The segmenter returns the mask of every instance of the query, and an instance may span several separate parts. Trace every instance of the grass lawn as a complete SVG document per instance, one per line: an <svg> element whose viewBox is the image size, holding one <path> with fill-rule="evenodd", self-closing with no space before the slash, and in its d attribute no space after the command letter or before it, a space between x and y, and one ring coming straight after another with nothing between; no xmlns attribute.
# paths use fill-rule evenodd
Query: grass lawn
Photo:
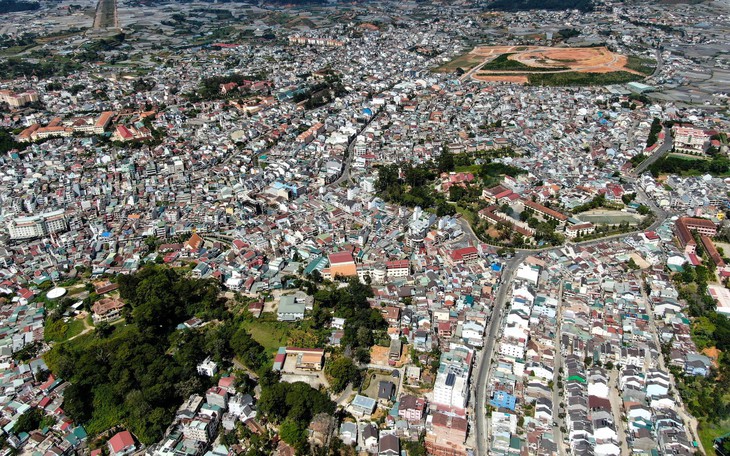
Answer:
<svg viewBox="0 0 730 456"><path fill-rule="evenodd" d="M74 319L70 324L69 322L68 328L66 332L66 337L67 339L75 336L81 333L86 327L83 319Z"/></svg>
<svg viewBox="0 0 730 456"><path fill-rule="evenodd" d="M461 214L470 224L470 225L474 225L478 220L478 215L473 212L472 211L461 206L457 204L455 206L457 213Z"/></svg>
<svg viewBox="0 0 730 456"><path fill-rule="evenodd" d="M85 327L84 319L74 319L68 322L63 322L62 320L52 323L47 323L45 329L46 340L50 341L61 342L65 341L81 333Z"/></svg>
<svg viewBox="0 0 730 456"><path fill-rule="evenodd" d="M471 50L470 50L455 58L451 61L434 69L433 72L438 72L449 73L454 71L458 68L463 68L467 71L483 61L484 58L479 56L470 54Z"/></svg>
<svg viewBox="0 0 730 456"><path fill-rule="evenodd" d="M475 175L480 171L481 165L466 165L464 166L456 166L454 170L454 171L458 173L461 172L467 173L471 173Z"/></svg>
<svg viewBox="0 0 730 456"><path fill-rule="evenodd" d="M701 421L698 429L699 437L707 456L715 456L716 454L713 445L713 441L714 439L730 432L730 421L726 421L718 425L707 424Z"/></svg>
<svg viewBox="0 0 730 456"><path fill-rule="evenodd" d="M254 321L246 321L244 325L251 335L253 339L260 343L269 353L275 353L279 347L286 345L291 324L284 322L260 320Z"/></svg>
<svg viewBox="0 0 730 456"><path fill-rule="evenodd" d="M642 57L634 56L629 56L627 60L626 68L642 73L646 75L651 75L654 71L656 67L656 62L652 59Z"/></svg>

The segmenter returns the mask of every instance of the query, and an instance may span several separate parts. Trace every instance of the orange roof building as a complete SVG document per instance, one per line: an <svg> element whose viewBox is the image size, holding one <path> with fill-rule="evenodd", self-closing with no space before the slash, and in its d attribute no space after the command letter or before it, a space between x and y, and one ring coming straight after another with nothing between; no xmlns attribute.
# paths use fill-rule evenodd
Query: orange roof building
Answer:
<svg viewBox="0 0 730 456"><path fill-rule="evenodd" d="M346 251L343 251L331 254L328 257L330 264L330 271L331 277L343 276L348 277L357 275L356 265L351 253Z"/></svg>

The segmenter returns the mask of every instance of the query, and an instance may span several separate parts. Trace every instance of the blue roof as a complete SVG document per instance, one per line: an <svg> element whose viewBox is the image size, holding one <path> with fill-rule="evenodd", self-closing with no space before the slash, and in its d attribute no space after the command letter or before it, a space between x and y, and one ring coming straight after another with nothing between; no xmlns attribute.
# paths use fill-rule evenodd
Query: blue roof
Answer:
<svg viewBox="0 0 730 456"><path fill-rule="evenodd" d="M498 272L502 270L502 266L498 263L493 263L491 267L492 267L492 270Z"/></svg>
<svg viewBox="0 0 730 456"><path fill-rule="evenodd" d="M376 405L376 400L359 394L358 393L352 402L352 405L359 408L368 409L373 409Z"/></svg>
<svg viewBox="0 0 730 456"><path fill-rule="evenodd" d="M516 397L503 391L494 391L494 397L490 401L490 405L501 408L506 408L511 410L515 410L516 401Z"/></svg>

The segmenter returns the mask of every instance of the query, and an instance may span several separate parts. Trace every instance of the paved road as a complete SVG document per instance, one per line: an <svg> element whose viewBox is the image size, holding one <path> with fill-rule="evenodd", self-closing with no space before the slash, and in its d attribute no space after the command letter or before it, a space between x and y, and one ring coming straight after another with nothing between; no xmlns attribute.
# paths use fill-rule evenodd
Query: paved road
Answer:
<svg viewBox="0 0 730 456"><path fill-rule="evenodd" d="M652 164L665 154L672 149L673 141L670 132L670 130L665 127L664 130L664 141L654 152L651 156L646 159L641 163L636 168L631 171L631 175L638 176L642 173Z"/></svg>
<svg viewBox="0 0 730 456"><path fill-rule="evenodd" d="M514 273L517 267L530 252L518 252L505 266L502 278L492 311L489 326L486 332L480 361L477 367L476 383L476 403L474 408L476 417L477 455L488 455L489 439L489 425L486 413L486 391L491 371L490 367L492 360L497 334L502 325L503 309L505 302L509 297L507 293L511 291L511 286Z"/></svg>
<svg viewBox="0 0 730 456"><path fill-rule="evenodd" d="M555 350L556 354L555 359L553 383L553 393L552 397L553 405L553 420L555 424L553 428L554 441L557 446L559 456L565 456L566 452L565 450L564 439L561 429L564 425L564 419L559 416L562 411L560 407L562 393L562 389L558 388L558 384L562 382L562 375L560 371L563 367L563 359L561 347L561 331L559 329L555 333ZM558 295L558 307L556 317L556 321L558 325L562 324L562 309L563 285L564 281L561 279Z"/></svg>
<svg viewBox="0 0 730 456"><path fill-rule="evenodd" d="M354 154L354 147L358 137L376 118L380 117L382 111L379 111L371 117L356 134L352 136L352 139L348 142L347 153L342 173L339 178L327 185L329 187L337 186L342 182L346 180L354 186L354 182L351 180L350 175L351 166Z"/></svg>

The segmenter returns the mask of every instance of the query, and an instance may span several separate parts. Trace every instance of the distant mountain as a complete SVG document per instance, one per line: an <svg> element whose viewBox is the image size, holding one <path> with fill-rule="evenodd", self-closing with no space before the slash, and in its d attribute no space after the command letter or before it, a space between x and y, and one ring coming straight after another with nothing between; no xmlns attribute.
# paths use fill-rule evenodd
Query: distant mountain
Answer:
<svg viewBox="0 0 730 456"><path fill-rule="evenodd" d="M14 12L25 11L29 11L36 10L40 8L40 4L38 2L30 1L4 0L0 0L0 14Z"/></svg>
<svg viewBox="0 0 730 456"><path fill-rule="evenodd" d="M539 9L550 10L561 10L576 9L584 12L593 11L593 4L592 0L495 0L486 7L491 10L512 11L526 11Z"/></svg>

